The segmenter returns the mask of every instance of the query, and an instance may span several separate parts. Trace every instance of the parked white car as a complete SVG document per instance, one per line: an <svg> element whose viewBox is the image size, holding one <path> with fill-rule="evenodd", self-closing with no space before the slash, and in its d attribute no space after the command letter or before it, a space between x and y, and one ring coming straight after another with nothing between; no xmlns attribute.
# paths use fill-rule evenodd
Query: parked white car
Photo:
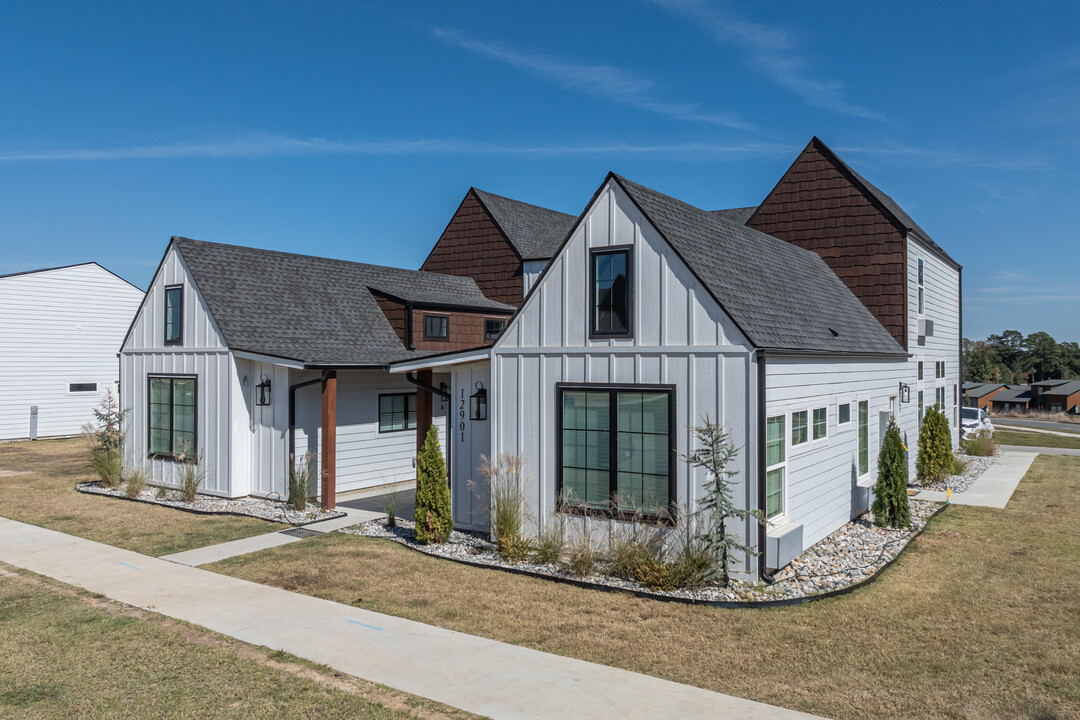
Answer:
<svg viewBox="0 0 1080 720"><path fill-rule="evenodd" d="M961 425L963 437L967 438L972 436L983 430L987 430L993 432L994 428L985 409L971 407L961 407Z"/></svg>

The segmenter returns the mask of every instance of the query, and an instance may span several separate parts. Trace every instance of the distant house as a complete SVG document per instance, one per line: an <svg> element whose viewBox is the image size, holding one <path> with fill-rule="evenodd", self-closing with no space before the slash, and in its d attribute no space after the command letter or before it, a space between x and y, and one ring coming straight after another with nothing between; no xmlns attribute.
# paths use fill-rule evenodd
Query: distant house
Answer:
<svg viewBox="0 0 1080 720"><path fill-rule="evenodd" d="M1053 413L1063 412L1071 414L1080 414L1080 380L1048 380L1031 384L1031 408Z"/></svg>
<svg viewBox="0 0 1080 720"><path fill-rule="evenodd" d="M994 397L1002 391L1009 387L1003 383L964 383L963 390L964 405L970 407L977 407L982 409L991 410Z"/></svg>
<svg viewBox="0 0 1080 720"><path fill-rule="evenodd" d="M1011 385L995 394L992 400L992 408L995 413L1024 412L1028 411L1031 400L1031 388L1027 385Z"/></svg>
<svg viewBox="0 0 1080 720"><path fill-rule="evenodd" d="M0 440L77 435L84 424L93 420L92 413L108 389L117 389L119 370L116 351L144 294L141 290L93 262L0 276Z"/></svg>

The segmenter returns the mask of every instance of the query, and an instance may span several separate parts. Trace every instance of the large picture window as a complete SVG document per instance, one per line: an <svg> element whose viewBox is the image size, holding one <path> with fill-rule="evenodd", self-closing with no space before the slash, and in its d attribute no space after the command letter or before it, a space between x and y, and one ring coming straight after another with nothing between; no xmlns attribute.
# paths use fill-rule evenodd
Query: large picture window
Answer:
<svg viewBox="0 0 1080 720"><path fill-rule="evenodd" d="M196 379L192 377L172 377L150 376L149 381L149 453L156 456L175 457L186 448L190 452L197 450L196 417Z"/></svg>
<svg viewBox="0 0 1080 720"><path fill-rule="evenodd" d="M379 432L382 433L409 430L415 430L417 425L416 410L416 393L400 393L402 394L379 395Z"/></svg>
<svg viewBox="0 0 1080 720"><path fill-rule="evenodd" d="M655 517L667 509L674 495L674 451L672 443L673 390L669 388L640 387L561 386L559 390L560 452L558 489L561 505L566 508L607 511L630 515L638 511Z"/></svg>
<svg viewBox="0 0 1080 720"><path fill-rule="evenodd" d="M165 288L164 325L165 329L164 344L182 344L183 308L183 286L170 286Z"/></svg>
<svg viewBox="0 0 1080 720"><path fill-rule="evenodd" d="M631 281L631 252L629 248L594 250L591 256L591 301L592 305L591 334L595 336L628 336L632 334L631 325L632 300Z"/></svg>

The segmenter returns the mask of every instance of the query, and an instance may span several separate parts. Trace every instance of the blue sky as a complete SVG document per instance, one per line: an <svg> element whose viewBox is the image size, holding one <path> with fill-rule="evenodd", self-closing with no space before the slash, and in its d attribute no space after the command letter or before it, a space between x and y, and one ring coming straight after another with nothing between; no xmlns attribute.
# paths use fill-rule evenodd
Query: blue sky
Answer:
<svg viewBox="0 0 1080 720"><path fill-rule="evenodd" d="M893 197L964 266L965 335L977 338L1007 328L1048 331L1060 340L1080 340L1080 248L1074 215L1080 204L1080 4L1047 2L1030 11L1010 3L728 3L685 0L644 0L610 4L424 3L75 3L0 3L0 273L95 260L145 288L171 234L407 267L419 266L469 186L577 214L610 169L703 208L758 204L812 135L818 135L857 170Z"/></svg>

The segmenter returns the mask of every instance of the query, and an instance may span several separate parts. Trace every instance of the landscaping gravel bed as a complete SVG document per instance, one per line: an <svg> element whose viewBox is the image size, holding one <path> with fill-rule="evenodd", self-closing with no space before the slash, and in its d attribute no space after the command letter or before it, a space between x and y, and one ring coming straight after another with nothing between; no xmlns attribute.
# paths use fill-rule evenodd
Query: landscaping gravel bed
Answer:
<svg viewBox="0 0 1080 720"><path fill-rule="evenodd" d="M913 489L943 491L951 488L953 493L961 493L968 489L986 470L994 464L1002 452L999 448L993 456L969 456L962 452L956 452L955 456L965 463L965 470L959 475L949 476L943 480L926 485L908 485Z"/></svg>
<svg viewBox="0 0 1080 720"><path fill-rule="evenodd" d="M253 497L230 499L201 494L191 503L182 500L178 491L166 489L163 497L158 496L159 488L149 486L134 498L128 498L122 488L107 488L99 482L78 483L76 489L81 492L132 500L170 507L202 514L225 514L246 516L296 526L344 516L344 512L336 510L323 510L320 506L310 503L304 511L297 511L282 501Z"/></svg>
<svg viewBox="0 0 1080 720"><path fill-rule="evenodd" d="M777 575L773 585L755 584L734 580L729 588L713 587L667 591L653 590L636 582L599 573L584 577L576 577L560 565L523 562L512 564L503 561L496 553L495 546L484 534L454 531L448 542L440 545L424 545L416 542L413 523L399 518L395 527L388 527L384 518L339 530L345 533L392 540L429 555L554 578L647 594L659 597L711 602L763 602L803 598L843 589L869 578L894 559L943 503L911 500L912 526L904 529L878 528L872 524L872 516L867 515L851 522L810 548Z"/></svg>

